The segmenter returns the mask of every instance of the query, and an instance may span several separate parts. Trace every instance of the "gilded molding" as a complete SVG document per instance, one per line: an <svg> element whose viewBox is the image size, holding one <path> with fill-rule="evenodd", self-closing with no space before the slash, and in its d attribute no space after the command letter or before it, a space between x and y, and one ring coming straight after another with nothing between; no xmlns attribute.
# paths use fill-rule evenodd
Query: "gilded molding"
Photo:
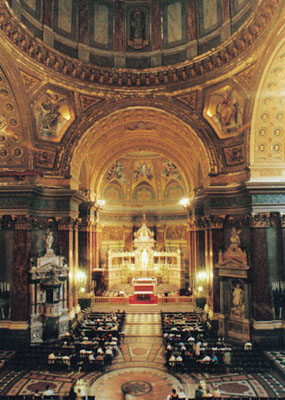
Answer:
<svg viewBox="0 0 285 400"><path fill-rule="evenodd" d="M226 43L217 48L215 53L205 55L197 60L192 60L185 64L172 67L168 70L164 68L152 70L145 72L133 70L115 70L82 63L82 62L60 54L58 52L46 47L23 28L7 9L5 2L1 0L0 27L2 31L10 40L15 45L23 52L33 59L51 70L84 82L97 83L104 86L127 87L155 87L168 85L179 82L191 81L197 77L203 76L227 65L241 55L258 40L262 33L269 24L274 14L279 12L279 5L282 4L282 0L277 0L263 1L257 9L249 24L247 24L239 31Z"/></svg>
<svg viewBox="0 0 285 400"><path fill-rule="evenodd" d="M280 221L280 214L278 213L258 213L260 214L256 214L252 215L250 223L250 227L253 228L263 228L276 227Z"/></svg>
<svg viewBox="0 0 285 400"><path fill-rule="evenodd" d="M70 217L65 217L61 218L56 218L58 225L58 230L61 231L71 231L74 229L76 220L74 218Z"/></svg>

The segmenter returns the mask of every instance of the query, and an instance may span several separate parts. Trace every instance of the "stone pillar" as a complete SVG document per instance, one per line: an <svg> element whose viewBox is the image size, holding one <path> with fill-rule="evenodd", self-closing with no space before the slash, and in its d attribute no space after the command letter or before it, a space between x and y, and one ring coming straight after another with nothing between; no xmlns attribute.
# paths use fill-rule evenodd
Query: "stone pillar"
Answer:
<svg viewBox="0 0 285 400"><path fill-rule="evenodd" d="M74 257L74 219L70 217L66 217L58 219L58 244L63 254L67 260L67 263L69 267L69 275L67 289L68 289L68 293L67 297L68 301L68 309L70 313L77 305L76 280L75 282L76 272L76 267Z"/></svg>
<svg viewBox="0 0 285 400"><path fill-rule="evenodd" d="M95 244L94 242L95 256L95 268L97 269L101 268L101 254L102 236L102 226L98 223L97 222L94 226L95 230L94 234Z"/></svg>
<svg viewBox="0 0 285 400"><path fill-rule="evenodd" d="M212 240L211 250L212 252L212 261L214 266L218 264L219 256L219 250L224 247L224 232L223 228L224 224L224 219L221 217L215 217L211 217L210 223ZM215 320L220 312L220 286L218 272L216 268L213 268L213 281L212 285L213 297L213 317Z"/></svg>
<svg viewBox="0 0 285 400"><path fill-rule="evenodd" d="M78 234L78 264L80 268L85 272L87 277L86 288L87 292L91 292L93 288L92 279L92 270L95 265L95 261L93 257L93 237L94 215L95 209L94 202L85 202L80 205L80 222L78 226L79 231Z"/></svg>

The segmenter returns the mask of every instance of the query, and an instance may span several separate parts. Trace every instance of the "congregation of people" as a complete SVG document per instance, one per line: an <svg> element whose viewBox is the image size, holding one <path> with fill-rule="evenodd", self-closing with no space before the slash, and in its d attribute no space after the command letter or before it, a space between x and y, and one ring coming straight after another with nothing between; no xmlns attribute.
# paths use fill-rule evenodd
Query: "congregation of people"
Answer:
<svg viewBox="0 0 285 400"><path fill-rule="evenodd" d="M83 320L79 322L76 328L73 332L68 332L62 337L60 345L56 347L56 350L49 353L48 358L49 370L63 369L82 370L87 371L96 370L105 371L106 367L111 364L114 357L118 354L120 344L124 339L124 334L123 327L125 316L125 312L107 313L86 313Z"/></svg>
<svg viewBox="0 0 285 400"><path fill-rule="evenodd" d="M188 373L197 372L217 373L236 372L259 372L268 369L268 365L260 352L253 350L252 345L249 341L240 346L226 343L223 337L215 335L209 328L208 321L204 319L203 315L195 311L181 313L173 312L169 313L161 313L163 338L165 349L166 366L170 372L184 372Z"/></svg>

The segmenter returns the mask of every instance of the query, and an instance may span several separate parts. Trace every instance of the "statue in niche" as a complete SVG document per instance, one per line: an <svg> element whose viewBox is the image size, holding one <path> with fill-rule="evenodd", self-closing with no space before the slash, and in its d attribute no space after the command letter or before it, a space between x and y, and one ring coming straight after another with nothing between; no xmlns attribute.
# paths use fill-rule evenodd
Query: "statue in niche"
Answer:
<svg viewBox="0 0 285 400"><path fill-rule="evenodd" d="M238 246L239 248L240 244L240 238L239 236L241 231L239 230L236 229L238 228L233 227L231 232L230 241L233 244Z"/></svg>
<svg viewBox="0 0 285 400"><path fill-rule="evenodd" d="M45 237L45 241L46 255L49 256L53 256L54 254L54 252L52 248L51 247L53 243L54 239L53 237L53 233L49 230L48 230L46 235Z"/></svg>
<svg viewBox="0 0 285 400"><path fill-rule="evenodd" d="M137 50L146 47L149 43L147 39L146 41L146 18L145 14L142 10L136 9L131 12L130 17L130 22L129 24L130 28L128 44L129 46L130 47Z"/></svg>
<svg viewBox="0 0 285 400"><path fill-rule="evenodd" d="M237 283L237 284L233 291L233 304L236 309L241 309L241 307L243 303L243 289L241 288L239 283Z"/></svg>

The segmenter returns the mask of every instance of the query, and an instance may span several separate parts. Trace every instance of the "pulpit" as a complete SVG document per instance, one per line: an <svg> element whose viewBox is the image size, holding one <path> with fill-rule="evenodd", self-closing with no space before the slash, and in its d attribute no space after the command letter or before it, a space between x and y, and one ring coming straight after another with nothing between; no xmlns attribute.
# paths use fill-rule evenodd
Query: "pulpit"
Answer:
<svg viewBox="0 0 285 400"><path fill-rule="evenodd" d="M218 270L220 285L220 304L219 327L218 334L230 339L241 341L246 341L250 340L250 323L249 306L250 286L248 278L248 273L249 267L247 264L247 254L240 247L239 232L233 227L230 240L232 242L224 253L219 252L219 263L215 266Z"/></svg>

